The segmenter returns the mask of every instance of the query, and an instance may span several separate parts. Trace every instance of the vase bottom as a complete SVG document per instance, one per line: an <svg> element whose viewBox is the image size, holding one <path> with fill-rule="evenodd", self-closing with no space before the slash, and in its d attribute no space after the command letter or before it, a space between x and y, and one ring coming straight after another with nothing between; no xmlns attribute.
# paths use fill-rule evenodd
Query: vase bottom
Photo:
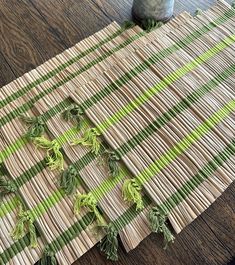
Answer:
<svg viewBox="0 0 235 265"><path fill-rule="evenodd" d="M140 23L145 19L143 18L139 18L141 17L137 16L133 10L132 8L132 14L133 20L139 23ZM173 13L171 16L160 19L152 18L155 19L156 21L160 21L164 23L165 23L171 20L174 16Z"/></svg>

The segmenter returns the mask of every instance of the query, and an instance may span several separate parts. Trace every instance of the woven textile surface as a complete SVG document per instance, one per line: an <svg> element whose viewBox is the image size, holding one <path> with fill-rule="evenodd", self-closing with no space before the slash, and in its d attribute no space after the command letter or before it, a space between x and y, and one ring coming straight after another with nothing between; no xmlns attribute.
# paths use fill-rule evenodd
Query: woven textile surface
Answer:
<svg viewBox="0 0 235 265"><path fill-rule="evenodd" d="M151 231L163 233L165 245L177 239L176 235L212 204L235 179L235 155L234 128L235 93L233 88L235 79L235 29L235 9L223 1L219 1L214 7L193 17L187 13L183 13L166 24L147 31L128 23L121 27L115 22L2 88L0 95L0 164L0 190L1 194L0 215L0 225L2 233L0 239L0 264L33 264L40 259L42 264L71 264L97 243L110 260L117 260L118 236L127 251L134 249Z"/></svg>

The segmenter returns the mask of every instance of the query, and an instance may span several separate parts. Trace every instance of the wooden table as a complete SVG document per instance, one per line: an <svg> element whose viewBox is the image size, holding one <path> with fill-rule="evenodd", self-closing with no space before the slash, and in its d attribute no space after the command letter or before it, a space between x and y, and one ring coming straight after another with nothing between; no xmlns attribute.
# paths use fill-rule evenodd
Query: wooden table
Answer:
<svg viewBox="0 0 235 265"><path fill-rule="evenodd" d="M120 23L131 18L132 0L9 0L0 0L0 85L2 86L32 69L86 37L94 33L114 20ZM212 206L176 237L176 242L165 251L161 248L162 240L161 236L153 234L141 243L139 247L127 255L121 246L119 252L120 258L116 265L132 265L136 264L149 265L202 265L227 264L235 255L235 185L234 183ZM212 0L176 0L175 15L185 10L195 13L196 8L206 9L216 1ZM100 254L96 247L94 248L77 261L73 265L94 264L98 265L105 264L114 264Z"/></svg>

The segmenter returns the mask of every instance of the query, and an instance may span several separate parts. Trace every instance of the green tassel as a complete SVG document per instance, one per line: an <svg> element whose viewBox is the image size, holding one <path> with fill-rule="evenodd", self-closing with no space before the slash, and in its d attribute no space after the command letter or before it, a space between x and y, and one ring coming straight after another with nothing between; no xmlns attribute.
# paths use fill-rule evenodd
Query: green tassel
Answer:
<svg viewBox="0 0 235 265"><path fill-rule="evenodd" d="M33 117L25 116L21 115L21 119L27 124L29 125L27 133L26 132L26 137L30 139L32 139L36 137L40 137L45 131L45 124L40 116L38 117Z"/></svg>
<svg viewBox="0 0 235 265"><path fill-rule="evenodd" d="M79 182L79 174L76 168L72 165L70 165L67 170L65 170L62 174L60 181L60 186L65 192L68 195L72 194L78 188Z"/></svg>
<svg viewBox="0 0 235 265"><path fill-rule="evenodd" d="M61 146L60 145L57 141L56 139L52 141L51 141L47 139L43 136L39 137L34 138L34 142L36 146L47 150L47 164L51 170L60 169L58 170L63 170L64 168L64 160L63 155L60 150L61 150Z"/></svg>
<svg viewBox="0 0 235 265"><path fill-rule="evenodd" d="M16 224L16 225L11 234L13 239L17 241L18 240L22 238L27 234L25 233L29 233L30 239L30 246L34 248L36 248L38 245L37 240L36 229L34 225L34 218L31 212L29 211L23 211L23 208L21 204L20 208L18 218L19 216L19 219Z"/></svg>
<svg viewBox="0 0 235 265"><path fill-rule="evenodd" d="M107 259L114 261L117 261L118 259L118 253L117 255L118 249L118 232L114 225L111 222L107 227L107 233L105 237L100 241L100 247L101 251L105 253L107 255Z"/></svg>
<svg viewBox="0 0 235 265"><path fill-rule="evenodd" d="M77 214L79 214L82 207L86 207L91 211L89 212L93 212L96 218L98 225L98 226L102 226L102 227L106 225L104 219L100 213L97 206L97 201L91 192L87 194L78 194L75 199L74 209L74 213Z"/></svg>
<svg viewBox="0 0 235 265"><path fill-rule="evenodd" d="M17 187L14 182L10 180L6 180L3 176L0 176L0 198L6 195L6 194L13 193L17 191Z"/></svg>
<svg viewBox="0 0 235 265"><path fill-rule="evenodd" d="M162 233L164 237L165 246L164 249L166 249L168 245L168 243L173 242L174 242L174 238L175 239L169 228L168 228L166 224L167 216L159 207L156 207L152 208L149 214L149 219L152 231L156 233Z"/></svg>
<svg viewBox="0 0 235 265"><path fill-rule="evenodd" d="M147 32L151 32L151 31L160 27L164 24L163 22L154 20L154 19L149 18L144 20L141 23L141 27Z"/></svg>
<svg viewBox="0 0 235 265"><path fill-rule="evenodd" d="M136 210L139 210L144 208L141 192L142 187L141 186L137 181L137 179L128 179L124 182L122 190L123 196L125 201L132 202L136 204Z"/></svg>
<svg viewBox="0 0 235 265"><path fill-rule="evenodd" d="M91 152L94 153L96 154L94 155L98 155L101 146L101 142L96 138L101 135L96 128L90 128L84 133L84 137L83 137L79 139L75 139L72 141L72 145L76 145L80 144L84 146L91 146Z"/></svg>
<svg viewBox="0 0 235 265"><path fill-rule="evenodd" d="M84 120L83 120L82 116L84 113L83 109L79 106L75 104L73 104L62 114L63 118L67 121L75 122L78 130L82 129L83 124Z"/></svg>
<svg viewBox="0 0 235 265"><path fill-rule="evenodd" d="M202 10L198 8L195 12L196 17L198 15L200 15L204 12Z"/></svg>
<svg viewBox="0 0 235 265"><path fill-rule="evenodd" d="M129 29L134 27L135 25L136 24L132 21L124 21L121 26L122 29Z"/></svg>
<svg viewBox="0 0 235 265"><path fill-rule="evenodd" d="M108 154L108 163L109 171L112 177L114 177L114 178L119 176L120 175L120 171L119 162L120 158L118 156L115 152L110 150L106 150L105 153Z"/></svg>
<svg viewBox="0 0 235 265"><path fill-rule="evenodd" d="M235 0L233 3L232 1L231 7L235 9Z"/></svg>
<svg viewBox="0 0 235 265"><path fill-rule="evenodd" d="M56 259L54 251L52 251L48 245L46 246L45 247L44 252L42 257L39 263L39 265L56 265L58 264Z"/></svg>

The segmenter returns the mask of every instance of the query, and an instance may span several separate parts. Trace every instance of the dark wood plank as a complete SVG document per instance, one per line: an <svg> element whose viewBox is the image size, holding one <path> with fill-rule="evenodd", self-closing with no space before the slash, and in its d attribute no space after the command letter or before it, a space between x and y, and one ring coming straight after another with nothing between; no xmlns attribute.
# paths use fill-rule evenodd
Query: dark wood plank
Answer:
<svg viewBox="0 0 235 265"><path fill-rule="evenodd" d="M1 86L35 67L86 37L96 32L114 20L120 23L131 18L131 12L132 0L50 0L16 0L6 1L0 0L0 66ZM230 261L235 254L235 210L234 206L235 196L235 184L233 184L213 205L178 235L174 244L165 252L162 248L162 240L161 236L153 234L143 241L138 248L132 251L127 255L121 246L119 251L120 259L117 265L167 265L171 264L178 265L199 265L203 264L214 265L222 265ZM206 9L213 4L216 0L176 0L175 9L175 15L185 10L194 13L197 8ZM94 264L111 264L95 247L73 265Z"/></svg>

